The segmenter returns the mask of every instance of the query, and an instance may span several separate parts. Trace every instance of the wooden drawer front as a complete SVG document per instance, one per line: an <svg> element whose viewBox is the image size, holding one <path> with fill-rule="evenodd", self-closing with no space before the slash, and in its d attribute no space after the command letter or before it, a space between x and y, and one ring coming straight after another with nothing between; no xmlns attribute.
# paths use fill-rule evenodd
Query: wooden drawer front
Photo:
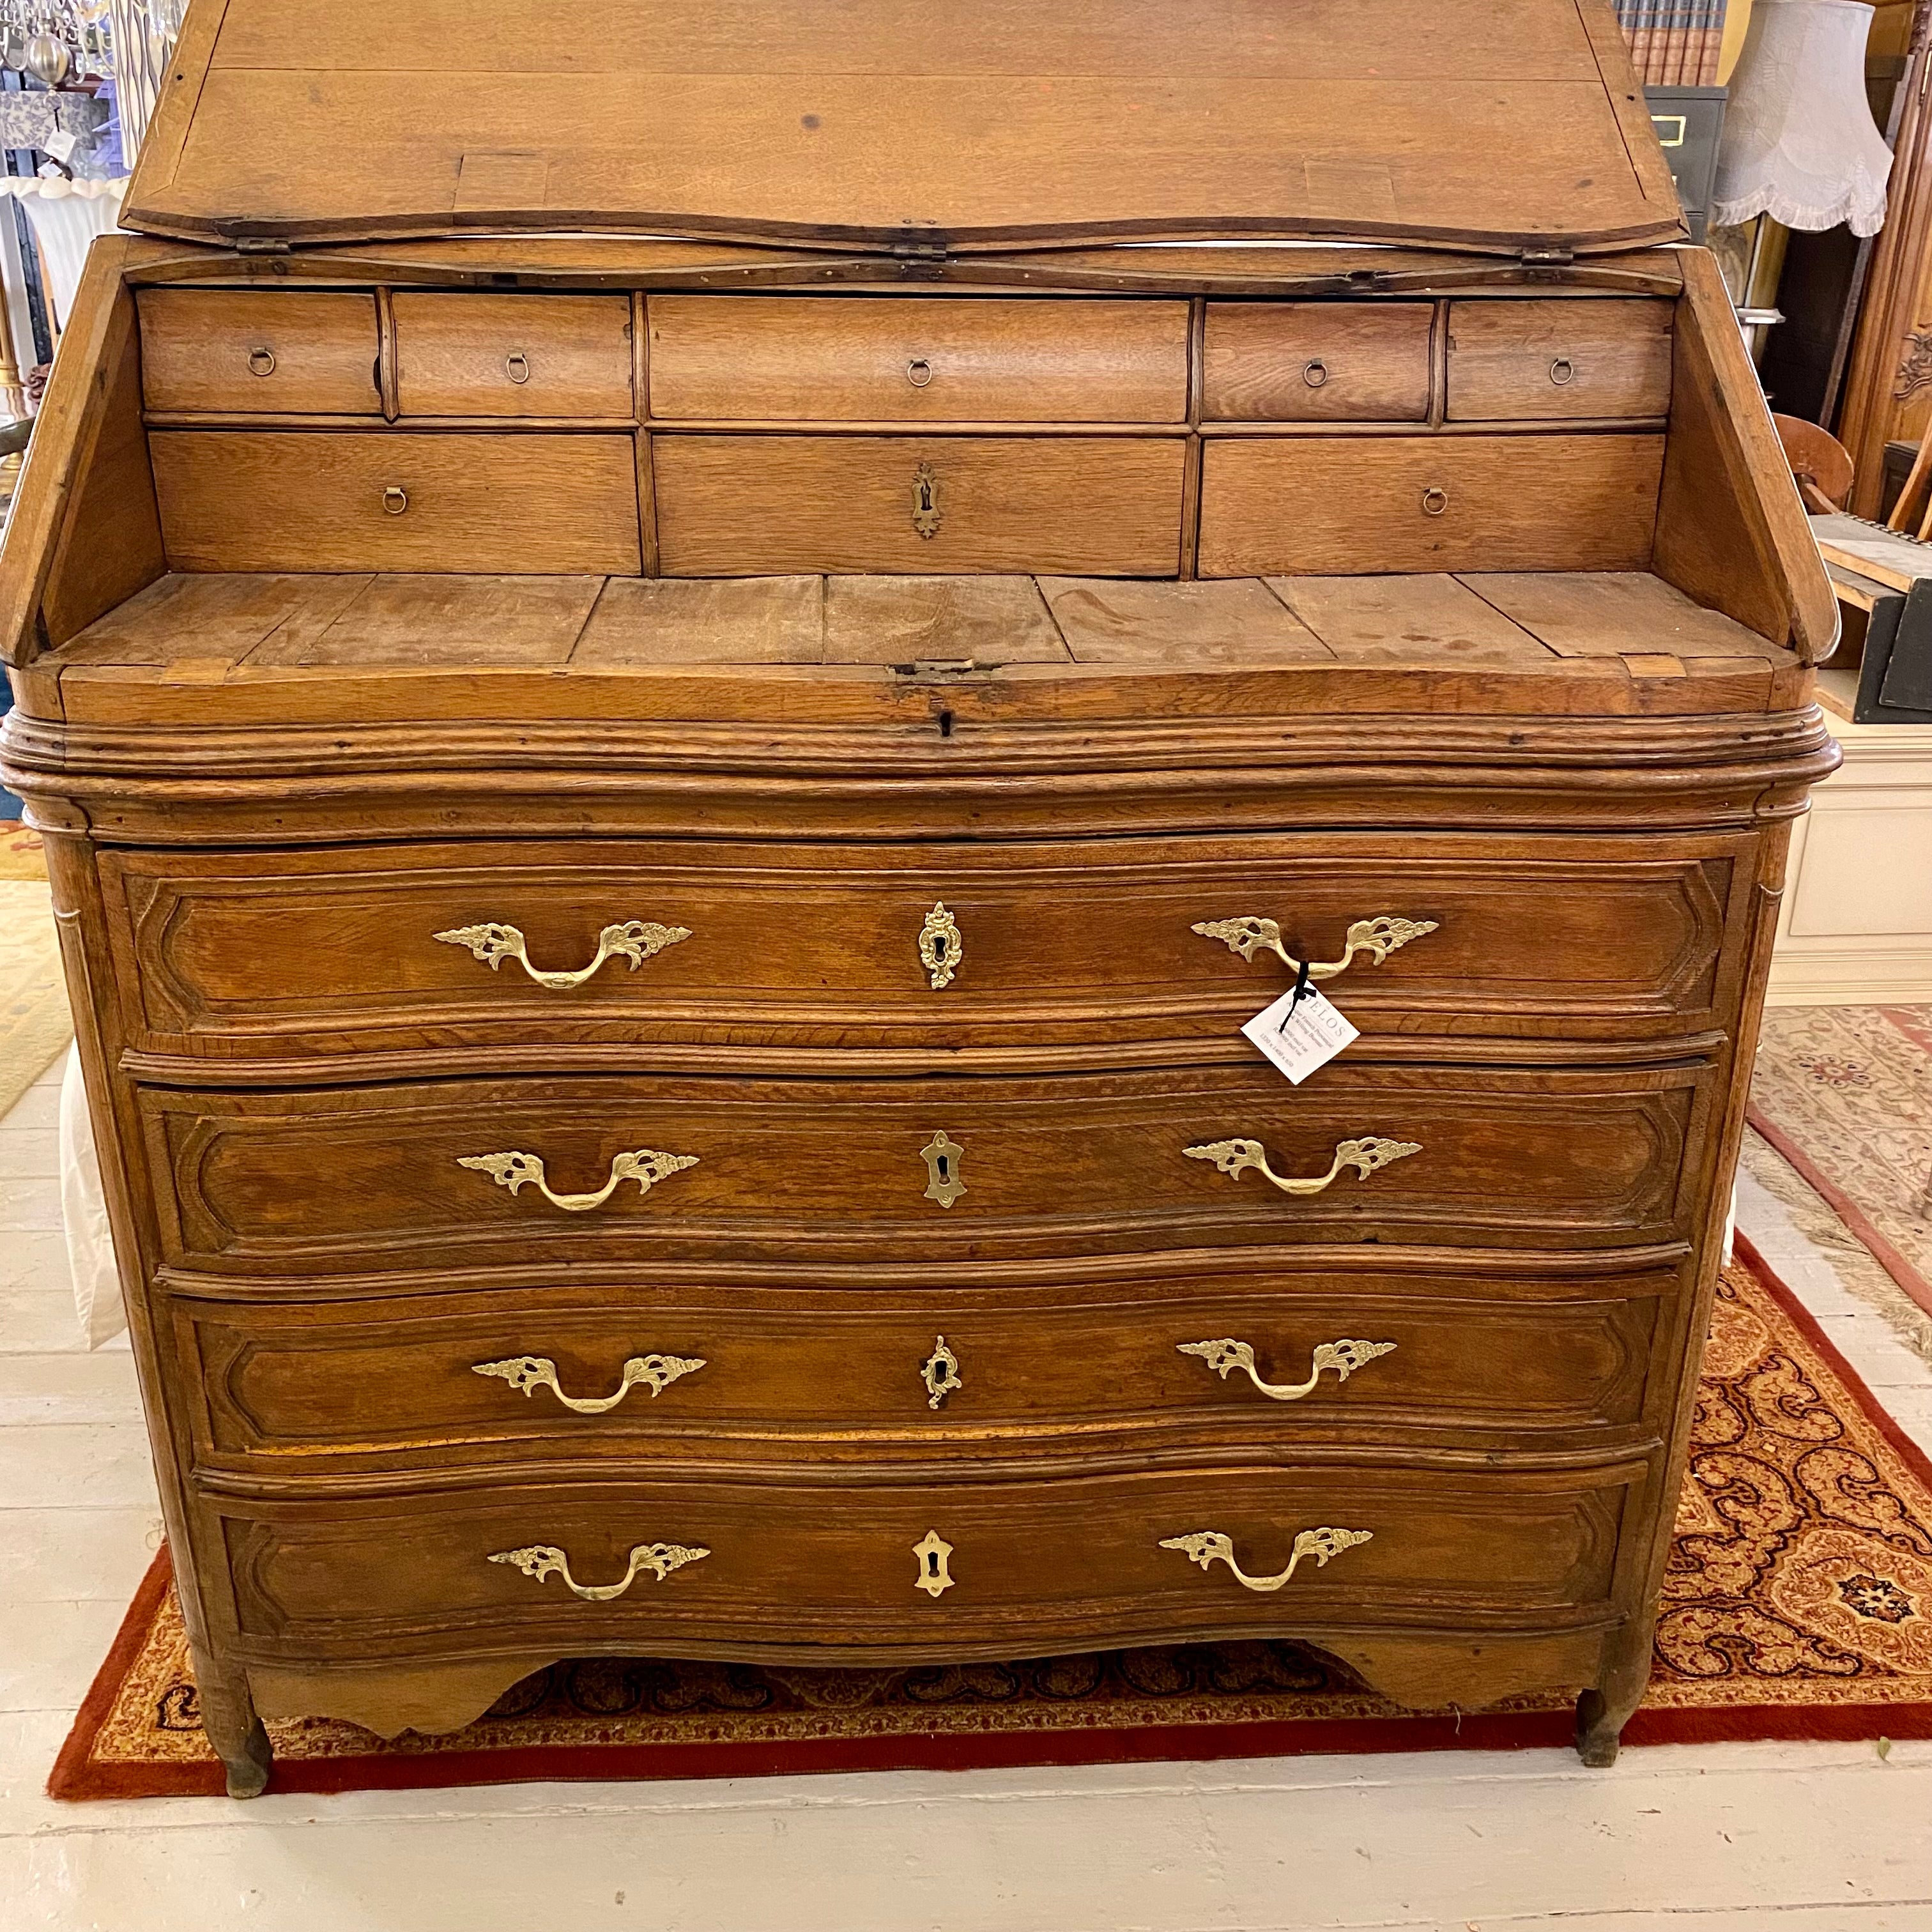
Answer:
<svg viewBox="0 0 1932 1932"><path fill-rule="evenodd" d="M137 292L144 400L149 411L345 415L379 417L382 406L377 371L379 342L375 298L369 294L230 292L149 288Z"/></svg>
<svg viewBox="0 0 1932 1932"><path fill-rule="evenodd" d="M1421 421L1429 415L1430 342L1435 310L1432 304L1214 303L1208 305L1204 344L1202 414L1210 419Z"/></svg>
<svg viewBox="0 0 1932 1932"><path fill-rule="evenodd" d="M634 414L631 305L626 297L604 296L532 296L416 292L394 296L400 409L404 416L628 418Z"/></svg>
<svg viewBox="0 0 1932 1932"><path fill-rule="evenodd" d="M625 436L176 430L154 433L150 444L170 568L183 572L387 572L636 574L641 566L634 443Z"/></svg>
<svg viewBox="0 0 1932 1932"><path fill-rule="evenodd" d="M276 1305L186 1301L176 1305L182 1350L207 1406L196 1448L201 1461L235 1468L264 1457L285 1474L358 1466L452 1467L550 1457L930 1459L970 1442L976 1456L1071 1454L1183 1437L1229 1442L1440 1441L1542 1448L1628 1429L1639 1420L1658 1302L1676 1286L1670 1272L1553 1280L1441 1274L1250 1274L1234 1265L1211 1273L1047 1288L937 1286L931 1276L848 1289L609 1286ZM1198 1352L1219 1341L1246 1343L1252 1372L1223 1353Z"/></svg>
<svg viewBox="0 0 1932 1932"><path fill-rule="evenodd" d="M244 1272L676 1259L974 1260L1342 1239L1568 1246L1680 1238L1680 1173L1687 1146L1707 1156L1701 1125L1708 1067L1570 1073L1442 1070L1339 1062L1300 1090L1258 1060L1256 1066L1031 1079L785 1082L599 1076L245 1094L148 1089L142 1095L169 1260ZM1254 1142L1282 1178L1336 1177L1322 1192L1290 1196L1252 1170L1232 1178L1187 1148ZM1337 1150L1364 1138L1421 1149L1361 1178ZM627 1171L656 1174L647 1191Z"/></svg>
<svg viewBox="0 0 1932 1932"><path fill-rule="evenodd" d="M1438 1624L1445 1616L1495 1629L1556 1628L1606 1613L1629 1468L1528 1478L1392 1472L1332 1473L1235 1467L1170 1474L918 1487L740 1487L721 1484L582 1484L360 1500L326 1514L315 1505L223 1505L239 1626L265 1656L325 1655L349 1640L364 1660L458 1637L519 1637L567 1655L574 1642L634 1642L641 1654L679 1654L722 1640L737 1654L853 1652L869 1645L945 1655L989 1645L1053 1648L1346 1624ZM1278 1592L1251 1592L1218 1560L1204 1570L1168 1540L1219 1532L1247 1574L1265 1578L1286 1568L1301 1532L1322 1528L1369 1533L1322 1565L1306 1553ZM629 1574L633 1550L668 1544L662 1576L640 1570L620 1597L585 1601L569 1586L608 1589ZM928 1538L949 1545L937 1595L920 1588ZM494 1556L556 1551L569 1572L534 1578L538 1555L496 1563Z"/></svg>
<svg viewBox="0 0 1932 1932"><path fill-rule="evenodd" d="M650 410L654 418L762 422L1179 422L1186 417L1188 305L1179 302L665 296L649 299Z"/></svg>
<svg viewBox="0 0 1932 1932"><path fill-rule="evenodd" d="M250 854L110 851L101 856L128 1036L149 1052L259 1056L636 1041L701 1045L724 1025L737 1045L1002 1049L1182 1040L1232 1043L1236 1028L1288 984L1290 968L1265 949L1247 960L1196 925L1251 916L1276 920L1291 956L1350 964L1326 989L1364 1033L1622 1040L1728 1024L1737 964L1724 955L1728 907L1752 847L1749 837L1545 838L1496 855L1455 838L1411 837L1400 858L1372 835L1301 834L1267 838L940 847L634 845L604 841ZM1433 926L1376 964L1346 943L1351 928L1385 914ZM634 920L688 935L629 962L602 936ZM954 934L944 986L920 954L934 907L944 904ZM530 970L575 978L602 955L604 963L574 985L539 984Z"/></svg>
<svg viewBox="0 0 1932 1932"><path fill-rule="evenodd" d="M1672 385L1673 308L1668 302L1638 299L1461 300L1450 307L1446 412L1451 420L1661 417L1669 411Z"/></svg>
<svg viewBox="0 0 1932 1932"><path fill-rule="evenodd" d="M666 575L713 576L854 572L910 573L1036 572L1078 575L1173 574L1178 568L1184 454L1180 439L698 436L666 435L653 439L660 556Z"/></svg>
<svg viewBox="0 0 1932 1932"><path fill-rule="evenodd" d="M1645 568L1648 562L1661 478L1662 436L1611 434L1214 439L1204 448L1199 556L1203 577L1499 571L1616 571Z"/></svg>

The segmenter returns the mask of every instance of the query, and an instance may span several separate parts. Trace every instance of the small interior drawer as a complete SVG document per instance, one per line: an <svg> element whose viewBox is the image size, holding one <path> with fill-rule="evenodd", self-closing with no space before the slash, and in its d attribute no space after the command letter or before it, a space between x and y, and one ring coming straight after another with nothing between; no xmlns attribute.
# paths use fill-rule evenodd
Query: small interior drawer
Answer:
<svg viewBox="0 0 1932 1932"><path fill-rule="evenodd" d="M1460 300L1450 308L1446 415L1453 421L1662 417L1669 411L1672 382L1673 306L1649 298L1576 298Z"/></svg>
<svg viewBox="0 0 1932 1932"><path fill-rule="evenodd" d="M513 295L412 292L394 297L399 408L402 416L631 418L634 408L631 304L622 296Z"/></svg>
<svg viewBox="0 0 1932 1932"><path fill-rule="evenodd" d="M1214 303L1208 305L1204 341L1202 415L1208 419L1422 421L1430 410L1430 347L1435 310L1432 304L1257 303Z"/></svg>
<svg viewBox="0 0 1932 1932"><path fill-rule="evenodd" d="M843 572L927 574L1036 571L1072 575L1172 575L1178 566L1185 451L1180 437L766 435L664 435L653 439L660 560L666 575L714 576Z"/></svg>
<svg viewBox="0 0 1932 1932"><path fill-rule="evenodd" d="M373 295L350 292L281 292L149 288L138 292L144 400L151 412L380 416L376 311Z"/></svg>
<svg viewBox="0 0 1932 1932"><path fill-rule="evenodd" d="M1038 298L669 296L650 299L650 404L654 418L752 422L1168 422L1184 420L1186 410L1188 308L1185 302Z"/></svg>

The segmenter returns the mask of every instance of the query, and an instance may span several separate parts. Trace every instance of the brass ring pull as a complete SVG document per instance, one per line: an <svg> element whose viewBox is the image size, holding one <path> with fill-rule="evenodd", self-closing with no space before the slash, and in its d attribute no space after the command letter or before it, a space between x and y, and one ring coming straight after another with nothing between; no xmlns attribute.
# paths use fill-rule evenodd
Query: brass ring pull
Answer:
<svg viewBox="0 0 1932 1932"><path fill-rule="evenodd" d="M530 1354L472 1366L473 1373L500 1378L528 1399L538 1387L549 1387L562 1406L580 1414L608 1413L623 1402L632 1387L640 1384L648 1386L653 1398L675 1381L707 1365L705 1360L655 1354L629 1358L623 1364L619 1388L614 1394L598 1399L568 1396L561 1389L554 1360Z"/></svg>
<svg viewBox="0 0 1932 1932"><path fill-rule="evenodd" d="M510 1565L540 1584L552 1575L561 1576L567 1588L581 1600L604 1603L622 1596L640 1573L648 1572L662 1582L674 1570L704 1558L711 1553L708 1548L660 1542L636 1546L631 1550L624 1578L616 1584L592 1586L578 1584L571 1576L567 1553L555 1546L531 1546L490 1555L488 1562Z"/></svg>
<svg viewBox="0 0 1932 1932"><path fill-rule="evenodd" d="M1338 961L1309 963L1310 980L1331 980L1347 970L1358 952L1366 954L1372 964L1381 965L1393 952L1439 928L1438 922L1413 920L1394 915L1382 915L1354 922L1346 930L1344 953ZM1302 964L1286 951L1278 922L1257 915L1198 922L1190 928L1196 934L1222 941L1229 950L1251 962L1257 950L1272 950L1291 970L1298 974Z"/></svg>
<svg viewBox="0 0 1932 1932"><path fill-rule="evenodd" d="M513 383L521 385L528 382L531 372L530 360L526 354L520 351L513 352L506 358L505 366L506 375Z"/></svg>
<svg viewBox="0 0 1932 1932"><path fill-rule="evenodd" d="M1264 1380L1257 1370L1252 1346L1246 1341L1224 1338L1177 1345L1178 1352L1200 1358L1225 1382L1236 1369L1245 1372L1261 1394L1274 1400L1285 1402L1300 1400L1315 1391L1322 1372L1332 1369L1343 1383L1354 1371L1395 1349L1396 1344L1345 1339L1318 1343L1313 1351L1311 1373L1304 1382L1292 1385L1276 1385Z"/></svg>
<svg viewBox="0 0 1932 1932"><path fill-rule="evenodd" d="M388 514L399 516L405 513L409 507L409 500L406 490L400 486L392 485L386 488L382 494L382 507Z"/></svg>
<svg viewBox="0 0 1932 1932"><path fill-rule="evenodd" d="M1283 1177L1273 1171L1261 1142L1244 1138L1186 1148L1185 1157L1211 1162L1222 1174L1237 1180L1247 1171L1256 1171L1280 1191L1299 1197L1323 1193L1346 1169L1353 1168L1360 1181L1397 1160L1421 1151L1421 1144L1368 1136L1337 1143L1330 1169L1320 1177Z"/></svg>
<svg viewBox="0 0 1932 1932"><path fill-rule="evenodd" d="M698 1158L646 1149L619 1154L612 1161L609 1177L602 1188L591 1193L556 1195L547 1184L544 1161L538 1156L514 1150L458 1158L458 1166L487 1174L514 1196L525 1184L533 1184L550 1205L570 1213L589 1211L608 1202L621 1182L634 1180L646 1194L655 1184L698 1164Z"/></svg>
<svg viewBox="0 0 1932 1932"><path fill-rule="evenodd" d="M437 932L431 936L437 941L468 948L475 958L496 972L505 958L517 959L534 982L553 991L578 988L590 980L608 958L627 959L632 971L656 954L690 938L691 929L645 921L632 920L604 926L599 934L596 953L588 965L573 970L544 970L536 968L528 957L525 934L513 925L494 921Z"/></svg>
<svg viewBox="0 0 1932 1932"><path fill-rule="evenodd" d="M1295 1536L1288 1567L1277 1575L1264 1577L1250 1576L1242 1570L1235 1558L1232 1538L1220 1532L1204 1531L1161 1540L1160 1547L1180 1551L1206 1572L1215 1562L1224 1562L1244 1588L1256 1592L1269 1593L1284 1587L1303 1560L1311 1557L1322 1568L1334 1556L1372 1540L1372 1532L1322 1527L1302 1530Z"/></svg>
<svg viewBox="0 0 1932 1932"><path fill-rule="evenodd" d="M247 365L251 374L259 378L265 378L274 374L277 366L277 359L272 349L262 345L251 350L248 358Z"/></svg>
<svg viewBox="0 0 1932 1932"><path fill-rule="evenodd" d="M1438 486L1431 486L1423 491L1420 501L1424 514L1432 516L1438 516L1444 514L1448 506L1449 499L1448 492Z"/></svg>
<svg viewBox="0 0 1932 1932"><path fill-rule="evenodd" d="M1574 381L1576 371L1574 363L1569 358L1560 357L1551 362L1549 373L1550 382L1556 386L1566 386Z"/></svg>
<svg viewBox="0 0 1932 1932"><path fill-rule="evenodd" d="M1328 382L1330 373L1327 364L1317 358L1309 361L1304 366L1302 374L1304 383L1312 389L1323 386Z"/></svg>
<svg viewBox="0 0 1932 1932"><path fill-rule="evenodd" d="M933 379L934 370L929 360L922 357L912 358L907 364L906 373L908 380L915 388L922 388L928 385Z"/></svg>

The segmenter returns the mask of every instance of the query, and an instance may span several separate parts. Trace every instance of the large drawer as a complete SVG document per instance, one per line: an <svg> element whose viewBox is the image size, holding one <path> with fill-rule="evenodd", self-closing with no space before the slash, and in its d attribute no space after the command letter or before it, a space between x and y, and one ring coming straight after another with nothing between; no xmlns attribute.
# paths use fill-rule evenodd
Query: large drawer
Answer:
<svg viewBox="0 0 1932 1932"><path fill-rule="evenodd" d="M379 417L382 409L378 375L379 337L375 298L370 293L147 289L137 292L145 406L151 411L227 414L316 414Z"/></svg>
<svg viewBox="0 0 1932 1932"><path fill-rule="evenodd" d="M634 412L631 304L622 296L530 295L404 292L394 296L399 406L404 416L626 418Z"/></svg>
<svg viewBox="0 0 1932 1932"><path fill-rule="evenodd" d="M1180 422L1187 413L1189 307L1186 302L1070 299L664 296L649 298L650 411L655 418L758 422Z"/></svg>
<svg viewBox="0 0 1932 1932"><path fill-rule="evenodd" d="M104 851L100 860L128 1037L146 1052L244 1058L625 1045L641 1037L715 1056L724 1028L734 1048L1104 1051L1139 1042L1219 1042L1242 1053L1234 1030L1290 983L1291 968L1264 944L1248 958L1196 926L1247 917L1275 920L1288 954L1347 967L1324 987L1365 1034L1585 1040L1652 1039L1728 1024L1738 970L1730 901L1748 885L1749 836L1548 836L1496 844L1461 836L1365 834L1312 832L1238 838L899 847L790 844L474 843L280 853ZM1387 916L1433 926L1392 952L1348 946L1350 929Z"/></svg>
<svg viewBox="0 0 1932 1932"><path fill-rule="evenodd" d="M1713 1069L1702 1063L1570 1073L1381 1066L1342 1060L1298 1090L1267 1064L1060 1077L813 1081L603 1076L420 1082L336 1090L228 1093L147 1088L140 1094L166 1260L181 1266L264 1274L704 1260L975 1261L1321 1241L1579 1247L1682 1239L1711 1147ZM1284 1191L1267 1177L1320 1186Z"/></svg>
<svg viewBox="0 0 1932 1932"><path fill-rule="evenodd" d="M1073 575L1174 575L1179 565L1184 460L1183 439L1124 436L666 435L652 439L660 560L664 574L702 577L850 572L896 573L1014 572Z"/></svg>
<svg viewBox="0 0 1932 1932"><path fill-rule="evenodd" d="M151 435L150 448L170 568L187 572L637 574L641 566L635 450L632 438L616 435L448 434L341 431L164 430Z"/></svg>
<svg viewBox="0 0 1932 1932"><path fill-rule="evenodd" d="M176 1342L198 1401L196 1464L289 1474L542 1461L662 1466L668 1458L853 1463L1136 1453L1191 1442L1570 1448L1629 1438L1640 1418L1658 1310L1678 1284L1670 1268L1559 1275L1419 1268L1397 1273L1246 1269L1234 1257L1204 1272L1150 1268L1116 1280L996 1288L926 1270L842 1288L668 1284L619 1276L591 1285L328 1301L174 1301Z"/></svg>
<svg viewBox="0 0 1932 1932"><path fill-rule="evenodd" d="M1240 436L1210 439L1204 453L1198 568L1202 577L1481 572L1628 571L1647 567L1657 515L1664 447L1661 435L1598 434Z"/></svg>
<svg viewBox="0 0 1932 1932"><path fill-rule="evenodd" d="M222 1504L240 1632L258 1660L350 1654L358 1660L522 1640L559 1655L626 1644L641 1654L831 1657L873 1647L912 1654L1027 1654L1127 1642L1367 1625L1552 1630L1607 1621L1624 1496L1640 1468L1529 1476L1225 1467L1174 1474L902 1487L594 1483L361 1499L350 1506ZM1200 1539L1219 1538L1244 1573L1261 1580L1294 1571L1276 1591L1250 1590L1230 1567Z"/></svg>

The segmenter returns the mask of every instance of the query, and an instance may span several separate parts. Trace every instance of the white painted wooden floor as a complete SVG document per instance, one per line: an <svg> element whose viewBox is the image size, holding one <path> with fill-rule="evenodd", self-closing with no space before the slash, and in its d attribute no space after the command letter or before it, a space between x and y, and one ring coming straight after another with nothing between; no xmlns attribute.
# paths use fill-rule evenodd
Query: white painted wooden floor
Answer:
<svg viewBox="0 0 1932 1932"><path fill-rule="evenodd" d="M58 1230L52 1074L0 1124L0 1932L1287 1932L1316 1928L1461 1932L1932 1932L1932 1745L1738 1746L1633 1750L1610 1772L1583 1771L1568 1752L1276 1760L1217 1765L863 1776L682 1784L530 1786L476 1791L57 1805L43 1795L46 1773L158 1535L158 1516L128 1353L79 1352ZM1740 1221L1923 1441L1932 1438L1932 1371L1843 1290L1769 1195L1747 1185Z"/></svg>

